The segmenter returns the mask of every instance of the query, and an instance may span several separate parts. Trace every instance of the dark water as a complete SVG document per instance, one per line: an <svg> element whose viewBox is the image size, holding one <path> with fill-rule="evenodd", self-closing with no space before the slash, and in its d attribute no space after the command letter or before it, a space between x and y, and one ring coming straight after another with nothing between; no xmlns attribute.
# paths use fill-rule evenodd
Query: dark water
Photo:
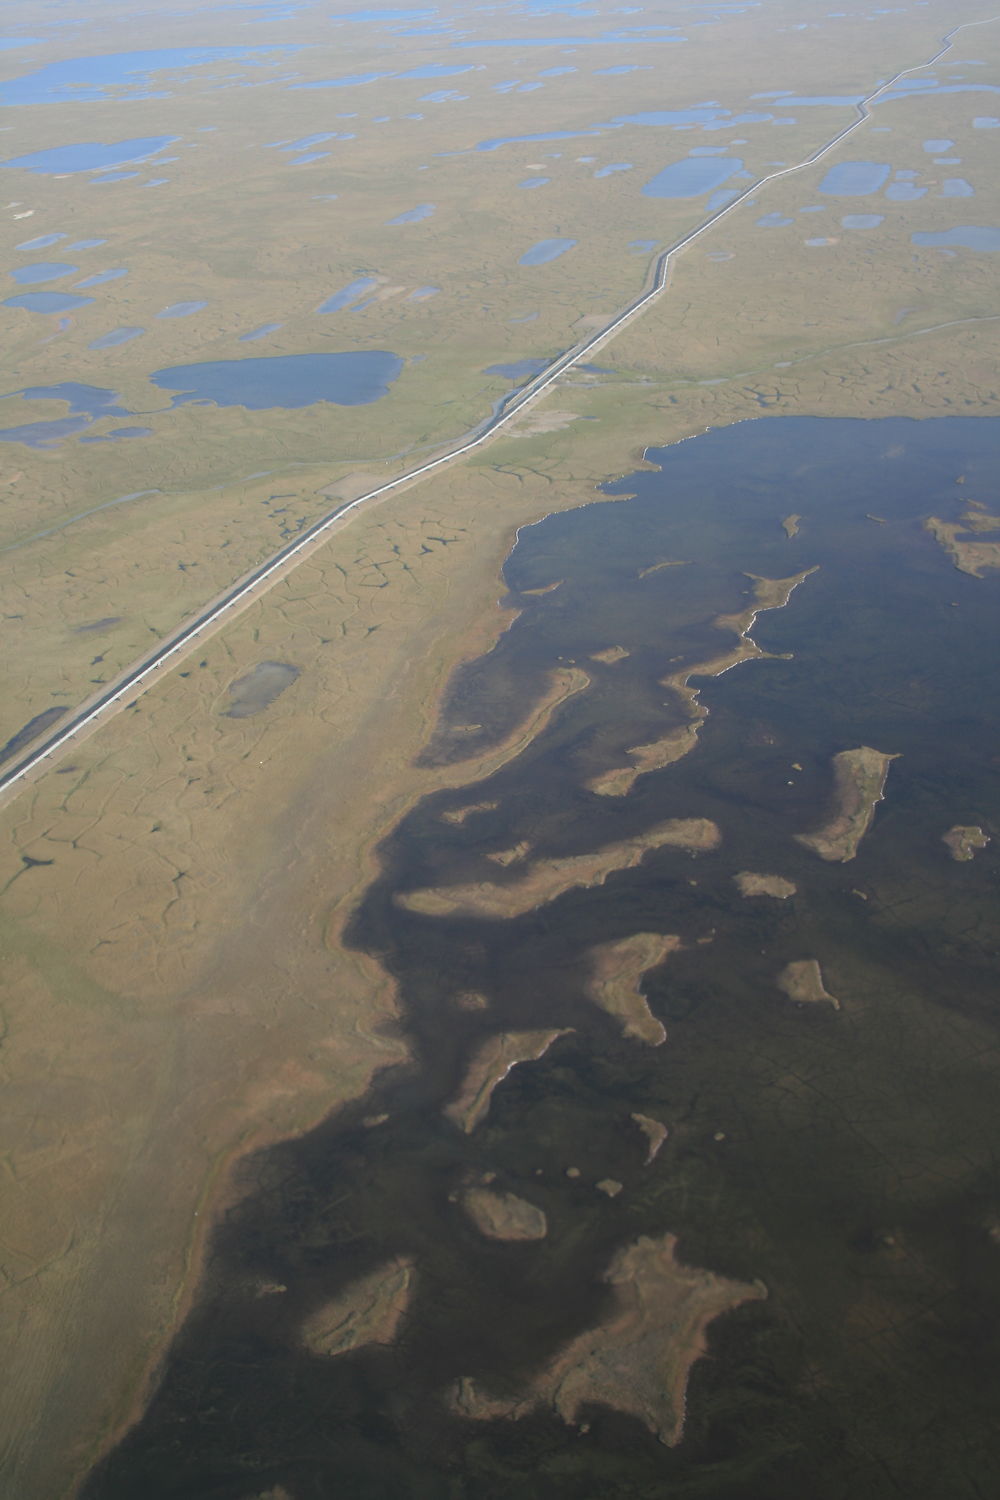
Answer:
<svg viewBox="0 0 1000 1500"><path fill-rule="evenodd" d="M85 1500L250 1500L278 1486L294 1500L604 1500L972 1499L993 1493L1000 1454L1000 1158L997 843L966 864L951 860L940 836L958 822L1000 837L1000 703L995 686L1000 577L959 574L922 525L929 513L953 520L970 499L997 507L1000 423L993 419L858 422L765 418L650 454L663 466L608 487L631 500L593 504L522 530L505 578L523 613L493 651L458 675L425 761L458 764L521 722L554 665L582 664L592 678L530 746L488 780L425 798L382 845L383 873L364 896L350 937L398 977L412 1059L307 1136L259 1154L245 1167L246 1198L221 1223L199 1301L175 1341L147 1415L85 1485ZM672 1231L686 1263L768 1286L769 1298L717 1319L689 1385L684 1442L667 1449L635 1419L595 1406L578 1432L544 1409L519 1421L472 1422L449 1414L444 1394L461 1375L513 1392L568 1339L599 1321L608 1303L600 1272L636 1236ZM485 857L528 839L535 860L589 851L675 816L714 818L724 838L710 855L662 849L593 889L576 889L519 918L424 917L393 903L394 893L431 884L516 879ZM708 713L696 751L617 798L596 796L586 782L681 721L661 677L719 655L733 640L712 621L747 606L748 572L777 579L816 566L785 608L759 616L754 638L781 659L753 661L701 684ZM325 1358L305 1351L298 1330L310 1311L400 1253L415 1261L415 1291L396 1343ZM680 934L686 944L644 983L650 1005L670 1034L657 1050L629 1041L583 994L587 948L641 931ZM832 754L863 744L897 755L873 826L851 864L826 864L792 838L826 818ZM498 1031L572 1026L540 1062L519 1065L495 1092L487 1119L467 1136L441 1116L476 1045ZM547 1213L549 1237L531 1245L484 1240L449 1199L468 1173L485 1172ZM786 962L814 957L843 1008L792 1006L774 984ZM783 875L799 888L791 901L739 897L732 876L741 869ZM665 1121L671 1136L651 1167L629 1117L636 1110ZM483 801L497 806L456 824L441 814ZM606 1176L625 1185L613 1202L594 1188ZM630 654L610 665L590 658L613 645ZM779 524L791 512L802 518L792 541Z"/></svg>

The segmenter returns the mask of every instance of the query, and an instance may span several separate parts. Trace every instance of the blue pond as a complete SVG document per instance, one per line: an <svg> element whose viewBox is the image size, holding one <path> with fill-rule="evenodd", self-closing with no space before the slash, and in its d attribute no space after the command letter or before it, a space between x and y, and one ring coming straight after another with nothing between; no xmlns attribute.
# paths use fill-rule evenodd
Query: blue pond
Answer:
<svg viewBox="0 0 1000 1500"><path fill-rule="evenodd" d="M679 199L698 197L719 187L735 172L742 170L743 166L742 160L729 157L705 158L688 157L673 163L663 169L642 188L643 196Z"/></svg>
<svg viewBox="0 0 1000 1500"><path fill-rule="evenodd" d="M116 404L119 398L112 391L74 382L67 382L51 386L27 388L10 393L2 399L21 398L34 401L51 400L63 403L69 408L67 414L59 418L23 424L0 430L0 440L21 442L31 447L46 448L54 446L59 440L81 431L101 417L124 417L130 414L126 409Z"/></svg>
<svg viewBox="0 0 1000 1500"><path fill-rule="evenodd" d="M410 210L400 214L387 222L387 227L409 224L422 221L432 216L435 211L435 204L421 204Z"/></svg>
<svg viewBox="0 0 1000 1500"><path fill-rule="evenodd" d="M137 138L108 144L91 142L46 149L2 162L0 167L18 168L39 174L76 173L114 167L124 163L145 160L180 138L175 136Z"/></svg>
<svg viewBox="0 0 1000 1500"><path fill-rule="evenodd" d="M411 69L396 76L397 81L426 80L458 75L472 70L472 65L464 65L428 64Z"/></svg>
<svg viewBox="0 0 1000 1500"><path fill-rule="evenodd" d="M918 200L924 196L928 190L924 187L920 187L909 181L898 181L889 184L885 190L885 197L891 202L906 202Z"/></svg>
<svg viewBox="0 0 1000 1500"><path fill-rule="evenodd" d="M306 165L325 158L329 156L329 152L324 151L320 152L313 152L297 157L292 160L291 165L296 166Z"/></svg>
<svg viewBox="0 0 1000 1500"><path fill-rule="evenodd" d="M145 331L143 327L126 326L115 329L91 342L87 347L92 350L99 350L124 344L143 335Z"/></svg>
<svg viewBox="0 0 1000 1500"><path fill-rule="evenodd" d="M15 247L17 251L27 252L47 248L66 237L65 233L51 233L39 236L33 239L19 244ZM72 248L80 248L79 245Z"/></svg>
<svg viewBox="0 0 1000 1500"><path fill-rule="evenodd" d="M575 130L558 130L508 137L492 138L478 143L473 149L478 152L486 152L495 150L507 145L524 143L529 144L554 140L561 140L603 134L603 127L592 127Z"/></svg>
<svg viewBox="0 0 1000 1500"><path fill-rule="evenodd" d="M41 291L20 294L4 300L1 305L42 313L61 313L76 310L92 303L94 299L53 291Z"/></svg>
<svg viewBox="0 0 1000 1500"><path fill-rule="evenodd" d="M771 228L774 227L785 227L792 224L793 220L779 212L771 212L757 219L754 223L759 227Z"/></svg>
<svg viewBox="0 0 1000 1500"><path fill-rule="evenodd" d="M577 241L573 239L563 238L553 238L538 242L521 256L518 263L525 266L537 266L549 263L576 245Z"/></svg>
<svg viewBox="0 0 1000 1500"><path fill-rule="evenodd" d="M827 173L820 184L818 191L827 195L846 196L862 196L877 191L889 177L890 169L888 164L865 161L846 161L835 164Z"/></svg>
<svg viewBox="0 0 1000 1500"><path fill-rule="evenodd" d="M496 365L486 368L483 373L517 381L525 380L539 373L547 367L550 361L543 359L529 359Z"/></svg>
<svg viewBox="0 0 1000 1500"><path fill-rule="evenodd" d="M186 301L170 305L156 314L158 319L171 319L187 317L202 310L208 305L207 301Z"/></svg>
<svg viewBox="0 0 1000 1500"><path fill-rule="evenodd" d="M416 289L410 295L408 300L413 301L423 301L439 294L442 288L428 285Z"/></svg>
<svg viewBox="0 0 1000 1500"><path fill-rule="evenodd" d="M717 191L710 196L706 205L707 210L714 213L723 208L740 196L740 189L726 189Z"/></svg>
<svg viewBox="0 0 1000 1500"><path fill-rule="evenodd" d="M544 177L535 177L521 181L517 186L522 189L534 189L548 184L551 179Z"/></svg>
<svg viewBox="0 0 1000 1500"><path fill-rule="evenodd" d="M51 281L78 271L79 267L64 263L50 262L42 262L13 269L8 274L19 284L35 284Z"/></svg>
<svg viewBox="0 0 1000 1500"><path fill-rule="evenodd" d="M115 171L91 178L94 184L101 185L126 180L137 177L140 173L133 171Z"/></svg>
<svg viewBox="0 0 1000 1500"><path fill-rule="evenodd" d="M377 283L374 277L362 277L349 284L321 304L316 310L320 314L332 313L346 307L374 288Z"/></svg>
<svg viewBox="0 0 1000 1500"><path fill-rule="evenodd" d="M295 47L224 47L220 48L173 48L79 57L54 63L0 85L0 105L14 105L90 101L112 97L109 91L115 89L114 98L122 97L121 91L128 90L127 98L143 97L153 72L204 65L225 60L240 60L255 64L265 63L299 49Z"/></svg>
<svg viewBox="0 0 1000 1500"><path fill-rule="evenodd" d="M945 178L941 187L941 196L950 198L975 196L975 190L964 178Z"/></svg>
<svg viewBox="0 0 1000 1500"><path fill-rule="evenodd" d="M107 270L88 277L78 283L74 284L74 289L84 289L119 279L129 274L127 268L116 268Z"/></svg>
<svg viewBox="0 0 1000 1500"><path fill-rule="evenodd" d="M73 243L66 248L72 251L77 251L90 249L100 247L108 242L104 239L84 239Z"/></svg>
<svg viewBox="0 0 1000 1500"><path fill-rule="evenodd" d="M322 401L348 406L368 404L384 396L403 368L403 360L392 352L377 350L340 353L319 353L208 362L164 368L149 377L160 388L180 393L172 404L202 401L225 407L238 406L253 410L302 408Z"/></svg>
<svg viewBox="0 0 1000 1500"><path fill-rule="evenodd" d="M594 174L595 178L603 178L620 172L624 172L632 170L632 163L611 163L597 170Z"/></svg>
<svg viewBox="0 0 1000 1500"><path fill-rule="evenodd" d="M961 225L945 231L935 232L918 232L911 235L911 241L916 245L941 248L954 246L979 251L1000 252L1000 227Z"/></svg>
<svg viewBox="0 0 1000 1500"><path fill-rule="evenodd" d="M868 229L877 227L884 221L882 215L872 214L844 215L840 221L842 227L848 229Z"/></svg>
<svg viewBox="0 0 1000 1500"><path fill-rule="evenodd" d="M244 342L255 341L272 333L280 329L283 325L280 323L266 324L241 336L239 341Z"/></svg>
<svg viewBox="0 0 1000 1500"><path fill-rule="evenodd" d="M926 153L934 155L941 154L952 149L954 145L953 140L941 138L943 139L928 139L923 142L923 149Z"/></svg>

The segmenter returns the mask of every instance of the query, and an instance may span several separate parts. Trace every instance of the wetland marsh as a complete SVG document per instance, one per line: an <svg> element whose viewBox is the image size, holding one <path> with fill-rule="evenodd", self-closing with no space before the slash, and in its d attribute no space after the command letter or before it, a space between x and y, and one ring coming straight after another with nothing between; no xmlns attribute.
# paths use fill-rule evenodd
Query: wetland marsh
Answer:
<svg viewBox="0 0 1000 1500"><path fill-rule="evenodd" d="M658 467L606 486L610 498L524 528L504 572L517 618L495 647L455 677L427 755L451 769L451 789L428 795L391 831L347 937L396 977L411 1057L312 1132L245 1161L239 1202L218 1228L199 1301L176 1341L146 1416L85 1485L86 1500L324 1494L575 1497L640 1494L801 1496L974 1495L995 1467L993 1340L968 1324L970 1301L993 1319L1000 1194L988 1097L995 1091L996 856L985 839L1000 826L996 699L980 690L993 677L1000 576L960 573L924 526L928 513L996 503L997 421L829 421L798 418L746 423L647 454ZM621 763L629 745L694 721L699 728L686 753L612 799L587 789L593 775ZM484 780L473 770L538 701L555 666L585 670L587 679L533 738ZM328 1307L375 1323L346 1346L319 1350L306 1334ZM760 649L718 676L711 670L735 621ZM387 1335L372 1280L386 1266L388 1298L404 1264L407 1291ZM680 844L659 834L668 819L704 819L718 836ZM957 824L976 826L976 859L952 858L946 839ZM405 893L462 888L469 902L415 903ZM470 893L503 890L513 899L485 905ZM792 536L781 522L793 502L799 526Z"/></svg>
<svg viewBox="0 0 1000 1500"><path fill-rule="evenodd" d="M0 1488L21 1500L367 1500L680 1495L695 1500L977 1499L994 1481L1000 1186L995 1179L997 422L1000 417L996 142L1000 31L985 0L803 16L802 2L549 11L521 0L398 11L211 6L183 12L88 0L71 15L12 0L0 46L4 367L0 519L4 596L0 738L8 766L317 520L449 448L499 410L513 418L490 442L354 510L244 611L122 696L118 713L39 772L0 811L0 1030L4 1041ZM522 413L514 390L631 305L664 247L685 240L664 293ZM838 137L880 82L910 69L822 162L776 177Z"/></svg>

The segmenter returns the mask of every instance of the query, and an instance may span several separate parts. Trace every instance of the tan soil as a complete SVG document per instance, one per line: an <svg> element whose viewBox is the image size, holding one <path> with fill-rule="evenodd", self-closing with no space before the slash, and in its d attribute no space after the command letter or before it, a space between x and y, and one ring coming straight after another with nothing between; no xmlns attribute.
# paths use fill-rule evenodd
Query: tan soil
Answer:
<svg viewBox="0 0 1000 1500"><path fill-rule="evenodd" d="M981 827L956 825L942 836L943 841L949 849L954 860L961 862L972 861L976 852L988 846L990 840Z"/></svg>
<svg viewBox="0 0 1000 1500"><path fill-rule="evenodd" d="M577 887L589 888L602 885L610 874L637 866L649 851L664 847L676 847L696 853L716 849L722 838L716 825L706 819L679 819L666 822L635 838L611 845L588 854L538 862L516 880L502 885L486 882L450 887L428 888L402 893L396 899L401 907L427 915L442 916L466 909L488 917L507 918L524 914Z"/></svg>
<svg viewBox="0 0 1000 1500"><path fill-rule="evenodd" d="M462 1206L480 1232L488 1238L505 1241L533 1241L543 1239L547 1233L547 1219L543 1211L525 1200L511 1193L498 1193L483 1187L474 1187L464 1192L461 1198Z"/></svg>
<svg viewBox="0 0 1000 1500"><path fill-rule="evenodd" d="M405 1258L397 1258L353 1283L328 1304L310 1314L300 1330L301 1342L311 1353L332 1357L369 1344L387 1345L393 1343L410 1302L413 1289L413 1263Z"/></svg>
<svg viewBox="0 0 1000 1500"><path fill-rule="evenodd" d="M733 877L742 897L766 896L781 899L787 899L796 894L797 888L794 883L780 876L761 874L750 872L741 872Z"/></svg>
<svg viewBox="0 0 1000 1500"><path fill-rule="evenodd" d="M663 936L649 933L638 933L617 942L598 946L590 950L592 976L587 988L588 997L605 1012L620 1022L625 1036L655 1047L661 1045L667 1038L666 1029L650 1010L648 1002L638 986L645 974L660 965L669 954L681 946L681 939L674 935Z"/></svg>
<svg viewBox="0 0 1000 1500"><path fill-rule="evenodd" d="M454 1411L469 1419L521 1418L540 1406L548 1406L569 1425L578 1425L583 1409L596 1402L637 1418L667 1446L675 1446L683 1436L687 1384L692 1366L706 1351L706 1329L721 1314L768 1295L762 1283L743 1284L676 1261L676 1236L667 1235L659 1239L644 1237L615 1255L604 1277L612 1289L611 1306L603 1322L572 1340L531 1381L526 1391L515 1396L492 1395L467 1378L457 1383L450 1400Z"/></svg>
<svg viewBox="0 0 1000 1500"><path fill-rule="evenodd" d="M826 861L847 862L855 857L861 841L871 825L876 805L883 797L885 784L891 762L899 756L864 746L841 752L833 757L833 815L823 826L812 834L795 835L796 841L815 852Z"/></svg>
<svg viewBox="0 0 1000 1500"><path fill-rule="evenodd" d="M817 959L790 962L777 978L778 986L789 999L797 1003L807 1004L826 1003L830 1004L836 1009L840 1010L840 1001L829 993L824 986L821 969Z"/></svg>
<svg viewBox="0 0 1000 1500"><path fill-rule="evenodd" d="M647 1153L644 1165L649 1165L657 1156L669 1133L666 1125L654 1118L638 1112L633 1112L630 1117L643 1133L647 1141Z"/></svg>
<svg viewBox="0 0 1000 1500"><path fill-rule="evenodd" d="M467 1133L471 1133L488 1112L494 1090L518 1063L539 1059L558 1037L568 1034L567 1030L552 1029L518 1032L502 1033L485 1041L473 1056L458 1094L444 1109L445 1116Z"/></svg>
<svg viewBox="0 0 1000 1500"><path fill-rule="evenodd" d="M687 721L655 741L628 749L631 764L602 772L588 783L589 790L604 796L624 796L631 790L639 776L671 765L691 752L697 743L701 725L707 716L707 710L700 700L700 690L690 685L693 677L716 677L745 661L770 658L751 638L750 633L759 612L785 607L795 588L817 569L812 568L790 578L771 580L747 574L753 583L753 602L739 613L718 616L713 622L716 628L733 632L738 643L728 652L665 677L660 683L676 695Z"/></svg>

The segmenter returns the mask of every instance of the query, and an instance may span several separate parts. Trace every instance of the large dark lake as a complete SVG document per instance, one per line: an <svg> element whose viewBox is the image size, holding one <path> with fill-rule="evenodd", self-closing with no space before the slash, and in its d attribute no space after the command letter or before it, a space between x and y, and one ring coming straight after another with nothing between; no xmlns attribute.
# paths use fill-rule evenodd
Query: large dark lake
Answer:
<svg viewBox="0 0 1000 1500"><path fill-rule="evenodd" d="M308 1135L259 1154L245 1168L246 1195L220 1226L199 1300L175 1340L147 1414L85 1485L85 1500L331 1500L675 1500L965 1499L994 1493L1000 1462L1000 988L999 983L1000 696L996 692L1000 573L960 573L924 524L931 515L988 544L1000 491L1000 422L994 419L852 421L764 418L649 453L660 466L609 485L606 499L522 530L505 581L522 614L492 652L457 675L425 761L460 769L524 722L558 670L579 669L589 678L527 746L487 779L428 797L390 834L350 936L398 977L413 1059ZM556 1351L609 1316L605 1267L625 1245L673 1233L682 1262L768 1291L714 1321L688 1383L683 1440L669 1447L613 1401L587 1406L571 1427L544 1400L516 1421L459 1415L448 1395L464 1376L500 1398L521 1394ZM513 915L415 909L399 897L432 887L506 888L567 858L649 835L667 819L714 822L722 841L703 853L652 845L642 860ZM748 610L755 578L790 579L811 569L784 606L759 614L752 636L769 655L693 681L705 710L693 750L614 796L593 789L630 755L693 722L672 680L728 651L737 637L718 619ZM668 1033L659 1047L631 1037L588 997L590 950L641 933L679 936L682 945L643 981L650 1010ZM828 861L794 837L828 823L835 794L830 758L861 745L894 757L872 825L849 862ZM413 1274L394 1334L331 1355L302 1337L321 1310L400 1257ZM540 1058L513 1067L470 1132L444 1114L478 1048L502 1033L568 1028ZM456 1201L470 1181L543 1210L548 1234L519 1241L488 1238ZM777 984L787 965L815 961L838 1005L794 1002ZM796 889L786 898L741 895L735 875L777 875ZM955 859L942 836L959 825L995 839L968 860ZM664 1122L670 1134L651 1164L633 1114Z"/></svg>

